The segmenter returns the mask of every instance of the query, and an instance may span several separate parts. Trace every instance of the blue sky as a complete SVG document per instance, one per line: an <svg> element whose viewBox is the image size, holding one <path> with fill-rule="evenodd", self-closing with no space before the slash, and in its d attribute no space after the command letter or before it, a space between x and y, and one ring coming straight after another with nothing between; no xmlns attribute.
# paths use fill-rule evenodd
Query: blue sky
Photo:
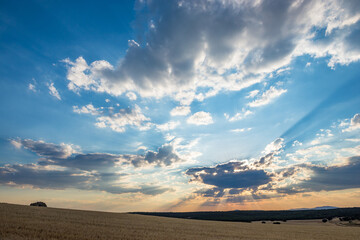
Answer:
<svg viewBox="0 0 360 240"><path fill-rule="evenodd" d="M102 3L94 1L26 1L16 2L2 1L0 13L0 117L0 181L1 201L27 204L40 198L52 206L113 211L176 210L281 209L322 205L355 206L359 195L360 114L360 62L360 4L356 1L240 1L131 1ZM348 201L340 201L345 193Z"/></svg>

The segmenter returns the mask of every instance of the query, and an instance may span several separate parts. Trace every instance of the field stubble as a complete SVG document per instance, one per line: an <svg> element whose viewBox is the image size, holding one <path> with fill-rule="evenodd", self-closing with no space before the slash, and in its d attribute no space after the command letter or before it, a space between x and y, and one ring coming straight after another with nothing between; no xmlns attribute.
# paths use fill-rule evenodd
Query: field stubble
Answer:
<svg viewBox="0 0 360 240"><path fill-rule="evenodd" d="M48 240L53 239L296 239L322 239L326 240L337 239L360 239L360 227L347 227L337 226L333 224L289 224L289 223L277 225L271 224L231 222L225 222L170 218L120 213L113 213L34 207L8 204L0 204L0 239L8 240L27 239L44 239Z"/></svg>

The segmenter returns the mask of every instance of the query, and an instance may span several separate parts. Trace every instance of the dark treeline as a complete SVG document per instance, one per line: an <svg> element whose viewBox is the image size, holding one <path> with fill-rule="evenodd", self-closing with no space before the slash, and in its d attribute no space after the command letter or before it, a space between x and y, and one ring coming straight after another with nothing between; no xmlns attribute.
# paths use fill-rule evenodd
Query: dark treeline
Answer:
<svg viewBox="0 0 360 240"><path fill-rule="evenodd" d="M214 211L208 212L204 211L198 212L131 212L134 214L150 215L167 217L180 218L193 219L206 220L229 221L249 222L252 221L274 221L297 220L322 219L331 219L337 217L341 217L345 219L360 219L360 208L336 208L338 209L316 210L293 210L271 211L226 211Z"/></svg>

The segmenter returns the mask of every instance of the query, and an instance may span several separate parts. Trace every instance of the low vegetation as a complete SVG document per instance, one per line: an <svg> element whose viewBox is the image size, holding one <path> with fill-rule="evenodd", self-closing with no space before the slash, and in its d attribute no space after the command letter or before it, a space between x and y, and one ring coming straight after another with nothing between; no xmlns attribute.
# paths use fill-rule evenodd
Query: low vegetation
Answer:
<svg viewBox="0 0 360 240"><path fill-rule="evenodd" d="M136 214L150 215L167 217L180 218L193 219L206 220L229 221L249 222L254 221L263 221L267 220L274 221L299 220L322 219L326 218L330 220L335 217L340 217L340 220L345 221L353 220L357 219L360 220L360 208L335 208L337 209L315 210L294 210L272 211L229 211L197 212L136 212Z"/></svg>
<svg viewBox="0 0 360 240"><path fill-rule="evenodd" d="M160 239L252 239L291 239L295 240L302 239L317 239L321 240L344 239L357 239L360 234L360 227L345 227L327 223L322 223L320 218L318 222L302 224L302 223L292 224L288 221L279 225L271 224L261 224L261 222L246 223L238 222L227 222L205 221L186 219L166 218L162 217L120 213L111 213L48 208L44 208L7 204L0 204L0 240L7 240L38 239L43 240L64 239L66 240L81 239Z"/></svg>
<svg viewBox="0 0 360 240"><path fill-rule="evenodd" d="M47 207L47 205L43 202L34 202L36 203L31 203L30 206Z"/></svg>

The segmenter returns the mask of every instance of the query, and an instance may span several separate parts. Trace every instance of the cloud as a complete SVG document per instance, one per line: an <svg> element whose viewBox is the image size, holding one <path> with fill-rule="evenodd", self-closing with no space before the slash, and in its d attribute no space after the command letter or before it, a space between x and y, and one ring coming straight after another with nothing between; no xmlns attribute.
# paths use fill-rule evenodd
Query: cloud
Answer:
<svg viewBox="0 0 360 240"><path fill-rule="evenodd" d="M353 188L360 188L360 174L359 176L360 168L360 156L349 157L347 164L342 166L322 167L324 166L312 166L306 167L312 171L311 178L298 184L296 187L305 189L308 191L316 191L327 190L325 191L337 190Z"/></svg>
<svg viewBox="0 0 360 240"><path fill-rule="evenodd" d="M294 147L298 146L302 146L303 144L303 143L297 140L295 140L292 145Z"/></svg>
<svg viewBox="0 0 360 240"><path fill-rule="evenodd" d="M172 115L170 116L185 116L191 113L190 107L188 106L179 106L175 107L175 108L171 110L170 114Z"/></svg>
<svg viewBox="0 0 360 240"><path fill-rule="evenodd" d="M59 100L61 100L60 94L59 93L56 88L55 89L54 83L50 83L48 86L49 90L49 94L53 96Z"/></svg>
<svg viewBox="0 0 360 240"><path fill-rule="evenodd" d="M253 128L241 128L239 129L233 129L229 131L236 133L237 133L249 131Z"/></svg>
<svg viewBox="0 0 360 240"><path fill-rule="evenodd" d="M178 121L171 121L163 124L157 125L156 126L157 128L162 131L167 131L175 129L176 127L180 125L180 122Z"/></svg>
<svg viewBox="0 0 360 240"><path fill-rule="evenodd" d="M268 144L262 152L263 156L246 160L232 160L228 162L208 167L194 167L187 170L185 174L191 177L190 182L200 183L207 185L208 189L197 190L194 194L201 199L207 204L217 205L224 202L235 203L264 199L284 197L290 195L323 191L332 191L356 188L360 188L360 181L359 177L360 165L360 146L356 145L359 141L346 138L349 134L341 131L352 126L356 126L358 118L356 113L353 118L342 121L338 128L333 123L333 128L330 132L328 129L321 129L316 136L326 138L332 142L336 139L348 140L337 146L326 144L311 146L311 140L305 140L301 143L296 140L287 142L290 144L285 149L285 138L278 138ZM292 146L296 149L294 151L290 150Z"/></svg>
<svg viewBox="0 0 360 240"><path fill-rule="evenodd" d="M61 170L44 168L35 164L28 164L24 165L20 164L16 164L12 165L5 165L4 167L0 167L0 184L11 186L32 186L33 188L48 189L62 189L73 188L83 190L90 190L103 191L114 194L133 193L141 193L147 195L157 195L170 190L169 188L147 185L143 185L136 187L125 187L119 184L118 182L122 175L114 173L99 173L79 171L74 169Z"/></svg>
<svg viewBox="0 0 360 240"><path fill-rule="evenodd" d="M118 155L103 153L90 153L86 154L78 154L74 156L60 159L48 158L39 160L39 165L54 165L72 168L76 168L82 170L90 171L94 170L99 171L107 171L111 168L116 166L117 163L120 163L120 158Z"/></svg>
<svg viewBox="0 0 360 240"><path fill-rule="evenodd" d="M59 189L63 189L67 187L80 187L85 186L90 177L85 175L74 175L79 172L75 171L53 170L43 169L34 164L28 164L24 165L18 164L13 165L7 165L4 167L0 167L0 184L9 184L11 183L19 185L31 185L36 188L44 188Z"/></svg>
<svg viewBox="0 0 360 240"><path fill-rule="evenodd" d="M34 92L36 92L36 86L34 84L30 83L29 82L28 89Z"/></svg>
<svg viewBox="0 0 360 240"><path fill-rule="evenodd" d="M158 148L158 152L150 151L152 150L147 151L145 155L122 155L121 158L130 163L136 167L139 167L148 165L165 166L169 166L177 162L183 161L175 150L174 146L170 144L164 144L162 147Z"/></svg>
<svg viewBox="0 0 360 240"><path fill-rule="evenodd" d="M172 145L165 145L158 149L158 152L148 151L145 156L144 160L149 163L151 164L155 163L159 165L163 164L167 166L172 164L172 163L180 161L180 159L178 155L174 152L174 149Z"/></svg>
<svg viewBox="0 0 360 240"><path fill-rule="evenodd" d="M126 96L130 99L128 100L135 101L137 99L137 95L136 94L132 92L128 92L127 94L126 92Z"/></svg>
<svg viewBox="0 0 360 240"><path fill-rule="evenodd" d="M345 132L350 132L355 130L360 129L360 114L358 113L354 115L352 119L351 117L350 123L342 122L343 125L347 126L349 126L341 131Z"/></svg>
<svg viewBox="0 0 360 240"><path fill-rule="evenodd" d="M202 183L215 186L219 188L246 188L257 187L269 183L271 180L271 175L267 173L263 170L253 169L249 169L247 165L243 162L239 161L233 161L223 164L219 164L213 167L209 167L191 168L186 171L186 174L192 177L192 181L202 182Z"/></svg>
<svg viewBox="0 0 360 240"><path fill-rule="evenodd" d="M208 125L213 123L213 120L211 114L207 112L201 111L194 114L187 119L187 123L189 124L200 125Z"/></svg>
<svg viewBox="0 0 360 240"><path fill-rule="evenodd" d="M36 141L29 139L23 140L19 139L10 141L17 148L23 147L44 158L39 159L38 163L43 166L52 165L75 168L88 171L97 170L105 171L106 169L110 170L117 165L121 165L123 164L128 165L130 164L136 167L147 165L168 166L176 162L182 161L175 149L174 145L179 148L183 147L185 146L177 146L177 142L169 144L165 144L159 148L157 152L151 151L152 150L147 151L145 155L119 154L97 153L89 153L83 154L78 151L79 147L73 145L61 143L59 145L42 141Z"/></svg>
<svg viewBox="0 0 360 240"><path fill-rule="evenodd" d="M215 188L206 189L202 189L195 192L196 193L204 197L217 197L215 198L223 197L225 193L224 189L220 188L213 187Z"/></svg>
<svg viewBox="0 0 360 240"><path fill-rule="evenodd" d="M275 197L279 197L279 195L265 195L252 193L252 194L247 195L229 196L227 197L226 202L233 203L248 202L252 202L263 199L269 199Z"/></svg>
<svg viewBox="0 0 360 240"><path fill-rule="evenodd" d="M136 106L132 109L120 109L118 113L111 114L107 116L98 116L96 126L100 127L98 128L103 128L107 127L117 132L124 132L127 125L134 126L138 128L140 130L148 130L151 126L150 119L146 117L143 115L139 106L135 105Z"/></svg>
<svg viewBox="0 0 360 240"><path fill-rule="evenodd" d="M258 107L266 105L270 103L275 99L279 97L283 94L287 92L287 90L285 89L278 89L273 86L271 86L269 90L265 91L260 97L253 101L248 103L248 106L251 107Z"/></svg>
<svg viewBox="0 0 360 240"><path fill-rule="evenodd" d="M75 113L82 114L80 113L84 114L99 115L100 113L99 109L95 108L92 104L89 104L80 108L77 106L73 106L73 110Z"/></svg>
<svg viewBox="0 0 360 240"><path fill-rule="evenodd" d="M242 120L243 119L252 114L253 114L253 112L249 110L243 109L242 108L242 112L237 113L232 117L231 118L228 114L224 114L225 118L229 121L231 122L236 121Z"/></svg>
<svg viewBox="0 0 360 240"><path fill-rule="evenodd" d="M138 26L151 25L146 31L137 28L139 40L129 40L129 46L126 53L117 67L113 67L109 62L102 60L88 64L82 56L73 61L68 59L64 60L68 67L68 88L74 91L85 90L103 92L114 95L120 95L129 91L138 93L141 97L152 97L159 98L168 95L188 106L194 100L201 100L215 95L222 90L238 91L261 81L269 74L285 68L296 57L308 54L314 57L329 57L329 66L334 67L338 64L347 64L360 60L360 49L357 37L360 16L356 2L340 1L278 1L274 4L266 1L160 1L138 1L138 16L136 21L144 21ZM275 90L273 88L268 94L250 104L254 107L266 104L275 96ZM278 89L277 94L284 93L285 89Z"/></svg>
<svg viewBox="0 0 360 240"><path fill-rule="evenodd" d="M28 85L28 89L33 92L37 92L37 87L36 89L37 84L37 80L36 82L35 78L32 78L32 82L34 83L29 83Z"/></svg>
<svg viewBox="0 0 360 240"><path fill-rule="evenodd" d="M77 106L73 106L73 111L80 114L87 114L96 115L96 121L95 125L100 128L109 128L117 132L125 132L127 126L131 126L136 127L140 130L146 130L150 129L153 125L150 121L150 118L146 117L142 112L139 106L135 104L133 108L120 109L116 111L113 107L105 108L96 108L91 104L82 107L81 108Z"/></svg>
<svg viewBox="0 0 360 240"><path fill-rule="evenodd" d="M266 167L270 166L275 159L277 154L279 154L284 146L284 139L279 138L267 145L264 152L266 155L259 158L260 159L242 160L234 160L211 167L201 167L191 168L186 171L186 174L192 177L191 181L201 182L202 183L215 186L219 188L256 188L262 185L267 184L272 181L273 173L266 170Z"/></svg>
<svg viewBox="0 0 360 240"><path fill-rule="evenodd" d="M43 141L36 141L29 139L20 140L22 139L16 139L18 140L11 140L11 142L14 146L18 148L23 147L33 152L34 152L40 156L53 159L62 159L70 157L72 154L77 153L77 151L78 147L71 145L62 143L58 145L51 143L47 143Z"/></svg>
<svg viewBox="0 0 360 240"><path fill-rule="evenodd" d="M156 167L167 166L183 161L175 149L179 147L172 144L165 144L157 149L157 151L146 151L144 155L120 154L96 153L82 153L75 149L79 148L69 144L60 143L59 145L42 141L36 141L29 139L22 140L19 139L10 141L17 148L23 147L35 153L40 157L36 163L30 164L8 164L0 168L0 184L5 184L11 186L21 186L25 185L37 188L57 189L74 188L84 190L92 190L103 191L115 194L130 193L140 193L148 195L155 195L163 193L170 190L169 188L157 186L150 182L142 183L136 183L130 182L125 178L130 174L123 170L131 167L158 166Z"/></svg>
<svg viewBox="0 0 360 240"><path fill-rule="evenodd" d="M279 193L292 194L302 192L307 192L330 191L347 189L356 188L360 188L360 178L359 174L360 168L360 156L354 156L348 158L347 162L341 165L329 166L325 166L309 164L301 164L294 167L284 168L282 172L287 172L290 170L291 174L289 176L285 176L285 179L290 177L296 173L295 168L299 172L301 177L301 173L307 172L307 177L300 180L287 185L283 187L273 187L272 189Z"/></svg>
<svg viewBox="0 0 360 240"><path fill-rule="evenodd" d="M259 90L254 90L250 92L249 93L246 97L247 98L254 98L256 95L257 97L257 95L259 92Z"/></svg>
<svg viewBox="0 0 360 240"><path fill-rule="evenodd" d="M284 139L282 138L278 138L272 142L265 147L264 153L266 154L274 152L276 152L276 153L284 147Z"/></svg>

